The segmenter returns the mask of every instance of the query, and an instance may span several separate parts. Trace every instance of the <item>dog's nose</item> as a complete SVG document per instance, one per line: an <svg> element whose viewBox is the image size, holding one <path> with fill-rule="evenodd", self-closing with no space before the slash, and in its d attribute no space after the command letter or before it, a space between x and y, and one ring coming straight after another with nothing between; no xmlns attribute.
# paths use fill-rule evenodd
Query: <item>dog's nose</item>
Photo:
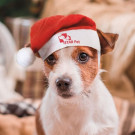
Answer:
<svg viewBox="0 0 135 135"><path fill-rule="evenodd" d="M56 79L56 84L57 88L61 91L68 91L70 88L72 82L70 78L66 77L64 77Z"/></svg>

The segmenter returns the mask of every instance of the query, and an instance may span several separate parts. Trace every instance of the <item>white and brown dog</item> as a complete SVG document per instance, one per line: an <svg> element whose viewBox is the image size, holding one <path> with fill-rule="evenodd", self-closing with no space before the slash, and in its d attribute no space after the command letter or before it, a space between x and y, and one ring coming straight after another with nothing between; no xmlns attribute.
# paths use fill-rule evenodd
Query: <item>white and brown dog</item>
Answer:
<svg viewBox="0 0 135 135"><path fill-rule="evenodd" d="M98 67L98 54L96 50L92 48L88 47L81 46L77 47L70 47L64 48L55 52L48 57L45 61L45 75L47 76L49 83L46 94L43 99L40 107L37 113L36 121L37 131L37 135L117 135L118 123L118 118L115 107L112 97L103 83L100 78L99 73L100 71ZM102 54L104 54L112 50L117 39L117 35L104 33L98 30L98 32L100 39Z"/></svg>
<svg viewBox="0 0 135 135"><path fill-rule="evenodd" d="M42 51L38 51L40 57L44 59L44 69L45 75L48 79L49 84L45 95L37 112L36 119L37 135L117 135L118 125L118 117L114 103L112 97L107 89L101 80L99 75L100 71L99 65L100 59L99 61L100 54L97 49L92 46L83 46L81 38L83 37L83 39L88 36L82 37L85 33L81 35L79 40L71 40L74 38L78 38L76 34L79 34L78 30L74 37L71 33L69 34L62 32L64 34L56 34L57 40L60 40L59 45L68 44L73 43L78 45L67 46L50 52L52 52L46 59L44 56L44 48ZM109 33L104 33L100 30L96 30L97 36L100 41L101 55L113 50L116 41L119 35L115 34ZM48 50L46 53L47 54L50 49L48 47L55 45L49 41L49 45L46 45ZM85 17L77 22L88 20L84 22L89 22L87 17L87 19ZM91 37L90 42L97 44ZM47 23L49 20L48 18L46 23L45 21L42 26ZM69 17L72 18L76 16L74 15ZM40 32L44 30L42 29ZM40 23L37 24L40 25Z"/></svg>

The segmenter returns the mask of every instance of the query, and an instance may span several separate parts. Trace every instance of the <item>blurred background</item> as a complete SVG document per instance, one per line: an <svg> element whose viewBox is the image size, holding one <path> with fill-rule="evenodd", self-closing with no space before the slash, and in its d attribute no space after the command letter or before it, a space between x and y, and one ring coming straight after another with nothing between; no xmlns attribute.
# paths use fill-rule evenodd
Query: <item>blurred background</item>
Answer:
<svg viewBox="0 0 135 135"><path fill-rule="evenodd" d="M105 32L119 33L119 38L116 44L114 51L102 57L101 62L101 67L107 71L101 74L103 81L109 89L115 100L116 104L119 109L119 115L123 110L121 103L125 110L131 109L130 113L133 115L130 125L135 125L135 106L133 105L135 101L135 0L25 0L21 1L17 0L0 0L0 102L8 102L14 100L14 101L27 99L36 100L40 99L44 94L47 83L47 81L42 71L43 69L43 64L41 60L37 59L33 65L26 69L23 68L16 64L15 56L16 52L21 48L27 43L29 42L29 36L31 25L39 19L50 16L60 14L64 15L73 14L82 14L87 16L93 19L96 23L98 28ZM128 135L128 133L131 129L135 131L135 126L132 126L130 130L119 133L122 135ZM128 121L125 116L125 122L129 125ZM122 127L126 130L125 126Z"/></svg>

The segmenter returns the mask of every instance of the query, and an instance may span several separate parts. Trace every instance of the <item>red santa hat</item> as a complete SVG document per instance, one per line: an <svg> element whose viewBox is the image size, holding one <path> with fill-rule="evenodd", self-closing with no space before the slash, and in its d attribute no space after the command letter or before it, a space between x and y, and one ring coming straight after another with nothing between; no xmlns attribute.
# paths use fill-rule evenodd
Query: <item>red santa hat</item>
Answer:
<svg viewBox="0 0 135 135"><path fill-rule="evenodd" d="M46 18L44 18L38 21L31 27L31 31L30 35L31 45L30 47L26 47L18 51L17 56L17 62L21 65L25 67L26 67L30 65L34 62L35 58L35 53L38 53L43 60L45 60L49 55L58 50L69 46L88 46L93 48L100 52L101 48L100 47L100 43L98 35L96 30L96 26L95 22L91 19L83 15L75 14L74 15L70 15L66 16L58 15Z"/></svg>

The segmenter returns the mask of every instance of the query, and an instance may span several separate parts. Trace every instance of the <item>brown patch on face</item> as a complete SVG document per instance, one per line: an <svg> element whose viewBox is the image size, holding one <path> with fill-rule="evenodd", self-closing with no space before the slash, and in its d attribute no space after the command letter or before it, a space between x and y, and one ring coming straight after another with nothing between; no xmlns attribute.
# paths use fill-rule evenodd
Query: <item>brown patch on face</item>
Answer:
<svg viewBox="0 0 135 135"><path fill-rule="evenodd" d="M48 63L47 60L47 58L44 62L45 69L45 73L46 77L48 77L50 72L53 70L56 64L53 65ZM55 51L53 54L57 62L58 59L58 57Z"/></svg>
<svg viewBox="0 0 135 135"><path fill-rule="evenodd" d="M97 50L94 49L89 47L75 47L75 48L72 54L72 57L76 62L79 67L81 72L81 76L83 81L84 87L87 88L89 86L96 76L98 71L98 55ZM85 53L87 54L89 58L87 62L83 63L82 64L79 60L79 57L80 53Z"/></svg>

